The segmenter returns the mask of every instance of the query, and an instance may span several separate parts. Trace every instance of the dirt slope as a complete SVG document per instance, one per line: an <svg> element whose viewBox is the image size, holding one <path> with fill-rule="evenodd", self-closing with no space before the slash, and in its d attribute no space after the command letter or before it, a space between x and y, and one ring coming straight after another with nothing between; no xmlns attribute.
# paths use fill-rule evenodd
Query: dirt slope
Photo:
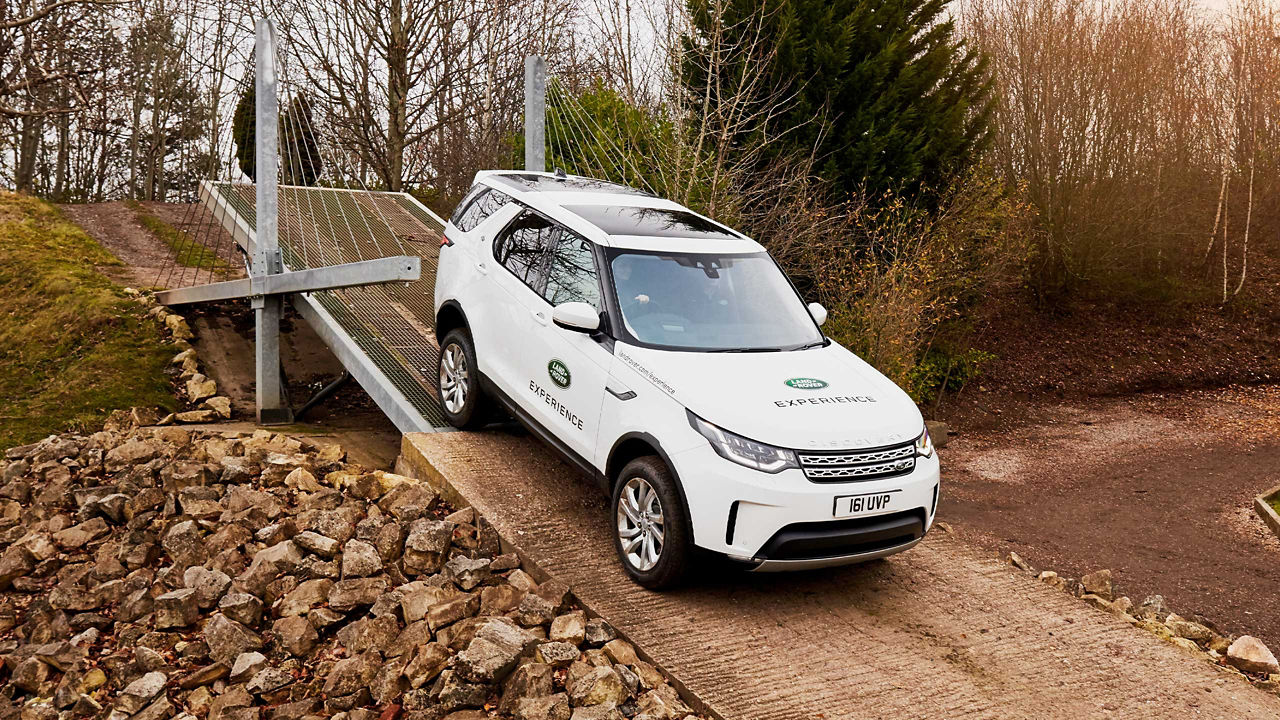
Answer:
<svg viewBox="0 0 1280 720"><path fill-rule="evenodd" d="M186 286L241 276L241 261L234 249L234 243L208 210L201 205L149 202L139 204L142 211L153 215L183 234L181 242L200 244L215 252L227 266L227 272L213 276L201 270L199 277L194 269L175 266L173 251L141 224L136 211L122 201L105 203L68 205L60 206L64 213L123 263L122 267L103 268L117 283L138 288Z"/></svg>
<svg viewBox="0 0 1280 720"><path fill-rule="evenodd" d="M995 560L984 559L971 546L936 532L914 550L882 562L836 570L778 576L733 574L700 578L697 586L677 593L653 594L628 582L613 557L603 500L591 487L532 440L502 432L407 435L407 463L427 473L429 465L447 476L498 528L549 571L568 582L584 603L606 616L723 717L749 719L955 717L1027 718L1062 717L1165 718L1199 714L1206 717L1273 718L1280 714L1280 700L1216 670L1212 666Z"/></svg>
<svg viewBox="0 0 1280 720"><path fill-rule="evenodd" d="M1257 635L1274 648L1280 648L1280 543L1250 510L1253 497L1280 482L1280 387L1251 387L1040 407L1038 420L1010 430L961 434L943 453L946 484L940 515L955 524L965 536L994 551L1016 550L1034 565L1074 576L1105 567L1116 573L1119 590L1139 601L1147 594L1161 593L1179 615L1194 616L1225 633Z"/></svg>
<svg viewBox="0 0 1280 720"><path fill-rule="evenodd" d="M138 223L134 211L122 202L60 206L64 213L124 264L120 266L102 269L120 284L140 288L156 286L161 278L161 269L172 263L172 255L167 248Z"/></svg>

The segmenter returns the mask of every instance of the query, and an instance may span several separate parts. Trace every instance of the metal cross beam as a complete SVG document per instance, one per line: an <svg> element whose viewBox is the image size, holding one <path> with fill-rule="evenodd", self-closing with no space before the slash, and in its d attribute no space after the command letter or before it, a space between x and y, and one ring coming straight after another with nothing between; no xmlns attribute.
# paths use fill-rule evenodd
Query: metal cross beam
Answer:
<svg viewBox="0 0 1280 720"><path fill-rule="evenodd" d="M268 275L253 276L248 278L156 292L156 297L161 304L169 306L249 297L253 298L274 295L335 289L391 282L413 282L421 277L421 258L414 256L394 256L371 260Z"/></svg>

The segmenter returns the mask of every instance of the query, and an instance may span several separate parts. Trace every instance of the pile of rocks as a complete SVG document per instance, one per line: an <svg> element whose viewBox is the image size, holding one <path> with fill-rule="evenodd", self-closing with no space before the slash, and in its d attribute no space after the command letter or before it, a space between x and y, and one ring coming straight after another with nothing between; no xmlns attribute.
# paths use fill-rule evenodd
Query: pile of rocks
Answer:
<svg viewBox="0 0 1280 720"><path fill-rule="evenodd" d="M1247 635L1236 637L1224 636L1204 623L1187 619L1171 611L1162 595L1147 596L1138 606L1127 596L1116 597L1111 570L1105 569L1087 574L1079 579L1064 577L1051 570L1036 572L1019 554L1011 552L1008 557L1009 563L1037 577L1040 581L1070 593L1099 609L1113 613L1135 626L1156 634L1171 643L1206 658L1221 667L1238 671L1257 685L1280 694L1280 664L1264 643L1255 637Z"/></svg>
<svg viewBox="0 0 1280 720"><path fill-rule="evenodd" d="M536 582L513 554L503 554L495 531L469 509L452 511L427 487L406 478L346 463L342 449L270 433L202 432L171 426L58 436L7 452L0 495L0 653L6 678L0 690L0 718L231 719L511 717L527 720L682 719L692 712L663 675L602 620L577 609L567 587L555 580Z"/></svg>

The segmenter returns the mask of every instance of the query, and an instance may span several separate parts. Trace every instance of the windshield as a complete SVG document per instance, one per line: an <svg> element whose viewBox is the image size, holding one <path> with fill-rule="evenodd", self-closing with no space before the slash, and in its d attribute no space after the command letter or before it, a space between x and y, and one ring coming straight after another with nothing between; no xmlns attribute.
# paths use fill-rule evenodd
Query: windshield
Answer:
<svg viewBox="0 0 1280 720"><path fill-rule="evenodd" d="M612 255L610 266L615 295L627 330L639 343L677 349L720 351L754 351L787 350L822 344L823 337L791 285L767 253L729 255L699 254L659 254L624 250Z"/></svg>

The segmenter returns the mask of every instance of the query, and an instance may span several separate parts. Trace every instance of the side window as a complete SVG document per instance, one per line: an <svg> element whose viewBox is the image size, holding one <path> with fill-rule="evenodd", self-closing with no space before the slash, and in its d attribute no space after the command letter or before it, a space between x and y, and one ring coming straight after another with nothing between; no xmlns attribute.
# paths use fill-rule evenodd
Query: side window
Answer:
<svg viewBox="0 0 1280 720"><path fill-rule="evenodd" d="M479 225L492 214L507 204L511 200L508 196L500 192L487 187L478 185L459 207L451 221L456 227L465 232L469 232Z"/></svg>
<svg viewBox="0 0 1280 720"><path fill-rule="evenodd" d="M544 297L554 306L566 302L583 302L591 305L597 309L601 308L598 276L590 242L568 230L562 230L554 250L551 254Z"/></svg>
<svg viewBox="0 0 1280 720"><path fill-rule="evenodd" d="M485 186L477 184L472 188L455 209L449 221L458 228L462 229L461 225L463 214L473 205L476 198L488 192L490 189Z"/></svg>
<svg viewBox="0 0 1280 720"><path fill-rule="evenodd" d="M512 222L495 240L494 255L496 260L537 293L542 294L546 283L548 262L560 231L559 227L536 213L525 211Z"/></svg>

